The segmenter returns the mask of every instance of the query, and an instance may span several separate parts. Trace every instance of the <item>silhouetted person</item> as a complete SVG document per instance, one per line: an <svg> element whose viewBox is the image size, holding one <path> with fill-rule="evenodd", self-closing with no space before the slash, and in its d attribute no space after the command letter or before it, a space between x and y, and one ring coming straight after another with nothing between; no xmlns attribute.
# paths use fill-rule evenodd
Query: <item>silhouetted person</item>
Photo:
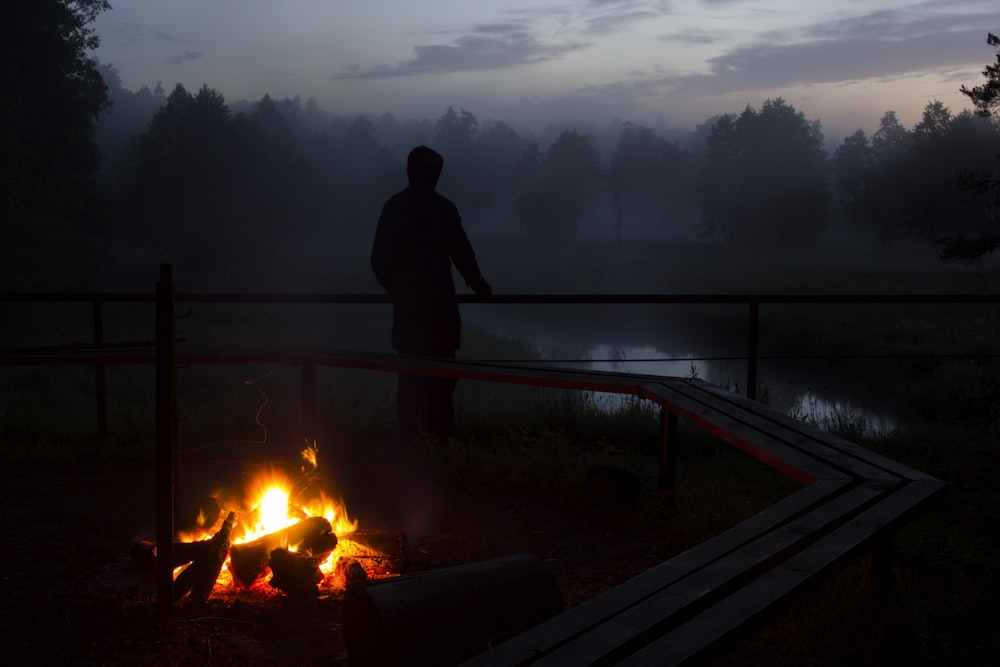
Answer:
<svg viewBox="0 0 1000 667"><path fill-rule="evenodd" d="M453 358L460 347L461 322L452 272L452 262L469 287L479 296L489 296L492 288L482 275L473 249L463 228L459 212L452 202L435 191L443 166L443 156L425 146L418 146L411 151L407 160L408 187L389 198L384 205L378 222L371 254L371 264L377 280L393 299L392 347L402 354ZM453 397L456 379L399 374L397 393L397 415L400 440L407 441L423 432L437 438L442 445L455 431Z"/></svg>

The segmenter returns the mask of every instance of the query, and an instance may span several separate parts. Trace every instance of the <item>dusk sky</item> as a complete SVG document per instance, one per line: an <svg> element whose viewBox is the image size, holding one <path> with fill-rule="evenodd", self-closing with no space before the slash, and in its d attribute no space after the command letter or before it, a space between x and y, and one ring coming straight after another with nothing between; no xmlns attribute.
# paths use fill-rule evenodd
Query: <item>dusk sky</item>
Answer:
<svg viewBox="0 0 1000 667"><path fill-rule="evenodd" d="M871 134L883 113L891 108L908 128L917 122L926 103L939 99L955 113L971 106L958 88L981 84L983 68L995 59L995 50L986 44L987 32L1000 33L1000 4L995 0L831 0L821 3L798 0L603 0L548 2L533 0L169 0L111 0L113 9L100 15L94 26L102 42L96 58L117 67L127 88L181 83L193 91L205 84L221 92L228 102L297 95L337 114L390 112L399 118L438 118L449 106L471 110L480 121L503 120L520 130L588 123L602 127L617 119L653 126L692 128L715 114L738 112L748 104L759 108L766 99L782 97L810 119L821 119L828 140L861 129Z"/></svg>

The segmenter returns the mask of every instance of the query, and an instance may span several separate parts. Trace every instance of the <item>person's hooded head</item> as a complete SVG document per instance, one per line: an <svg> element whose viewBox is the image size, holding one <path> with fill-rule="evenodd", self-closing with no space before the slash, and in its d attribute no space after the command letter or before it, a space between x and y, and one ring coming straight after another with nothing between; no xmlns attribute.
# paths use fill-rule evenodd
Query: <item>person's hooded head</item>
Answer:
<svg viewBox="0 0 1000 667"><path fill-rule="evenodd" d="M435 190L443 167L443 157L431 148L421 145L412 149L408 156L407 163L407 174L410 185L417 188Z"/></svg>

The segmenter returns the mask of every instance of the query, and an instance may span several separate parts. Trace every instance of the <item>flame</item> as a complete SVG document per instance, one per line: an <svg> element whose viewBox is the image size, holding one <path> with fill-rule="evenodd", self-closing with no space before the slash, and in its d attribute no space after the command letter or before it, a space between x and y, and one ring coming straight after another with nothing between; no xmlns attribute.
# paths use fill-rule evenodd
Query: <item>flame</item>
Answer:
<svg viewBox="0 0 1000 667"><path fill-rule="evenodd" d="M262 471L247 484L237 512L237 524L231 544L243 544L288 527L308 517L321 516L328 521L337 537L357 531L358 522L349 518L342 501L336 501L321 490L314 490L318 486L316 473L318 449L314 443L301 451L302 463L299 476L293 481L284 470L268 468ZM319 567L324 579L321 585L332 586L339 552L335 549ZM228 555L216 583L216 589L235 586ZM180 535L180 539L191 541L208 539L218 526L207 526L193 533Z"/></svg>

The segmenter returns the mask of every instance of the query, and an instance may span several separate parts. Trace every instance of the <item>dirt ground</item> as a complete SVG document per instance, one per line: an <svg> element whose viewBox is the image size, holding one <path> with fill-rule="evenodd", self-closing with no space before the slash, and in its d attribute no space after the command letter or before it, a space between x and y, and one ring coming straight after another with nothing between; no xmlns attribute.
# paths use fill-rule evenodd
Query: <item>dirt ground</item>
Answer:
<svg viewBox="0 0 1000 667"><path fill-rule="evenodd" d="M281 594L213 594L204 605L179 601L170 622L158 621L153 573L139 569L129 553L137 540L154 538L154 469L148 461L55 463L8 463L0 495L2 501L3 577L0 608L5 665L349 665L341 625L343 590L322 591L316 600L296 601ZM366 454L343 477L349 513L365 528L405 531L409 542L409 571L457 565L525 551L543 558L553 568L566 604L576 604L655 564L654 555L642 538L640 522L620 513L597 512L581 498L580 511L557 505L543 492L533 499L520 494L475 492L418 457L395 463L386 456Z"/></svg>
<svg viewBox="0 0 1000 667"><path fill-rule="evenodd" d="M167 623L158 619L152 573L138 569L129 554L136 540L154 538L154 469L148 460L85 461L70 463L7 462L0 491L3 583L0 587L0 650L6 665L159 665L268 666L349 665L342 628L343 591L325 590L315 599L297 602L281 594L213 594L204 605L181 600ZM566 605L575 605L613 587L670 555L657 550L659 525L648 522L648 513L598 510L582 487L580 493L553 493L551 489L470 479L453 465L442 465L434 453L409 452L405 457L389 448L342 459L331 479L362 528L405 531L410 543L410 571L438 568L523 552L540 556L553 571ZM984 597L996 584L949 570L945 562L902 553L904 605L936 606L933 630L909 618L891 629L886 664L990 664L991 633L987 610L995 604ZM774 642L788 626L788 618L762 631L718 664L795 664L774 653ZM844 628L832 626L820 610L813 633L835 644ZM833 615L850 619L853 600L835 603ZM835 656L809 658L811 664L839 664ZM785 633L802 634L801 623ZM434 664L414 655L414 664ZM705 536L688 535L695 543Z"/></svg>

